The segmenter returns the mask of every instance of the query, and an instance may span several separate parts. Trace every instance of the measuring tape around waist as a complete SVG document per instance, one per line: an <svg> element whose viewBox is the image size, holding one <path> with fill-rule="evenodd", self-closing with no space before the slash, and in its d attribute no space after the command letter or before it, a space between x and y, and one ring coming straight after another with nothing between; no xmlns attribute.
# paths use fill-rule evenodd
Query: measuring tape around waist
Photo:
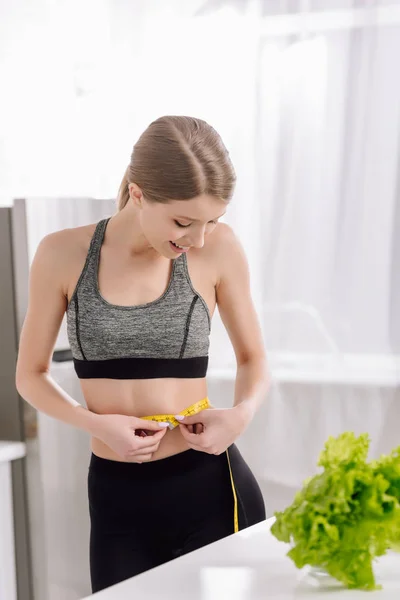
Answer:
<svg viewBox="0 0 400 600"><path fill-rule="evenodd" d="M180 415L185 417L194 415L205 409L212 408L208 398L207 397L192 405L180 412L175 414ZM174 414L161 414L159 415L155 415L140 417L141 419L150 420L158 422L169 422L169 428L173 429L178 426L179 422L175 418Z"/></svg>
<svg viewBox="0 0 400 600"><path fill-rule="evenodd" d="M212 407L209 401L208 397L207 397L191 405L187 408L177 414L183 416L192 416L204 410ZM234 504L234 531L235 533L239 531L238 518L238 508L237 499L229 453L228 448L226 452L233 494ZM162 414L158 415L153 415L141 417L139 418L146 420L151 420L157 422L168 422L171 430L176 428L179 424L179 420L178 422L173 414Z"/></svg>

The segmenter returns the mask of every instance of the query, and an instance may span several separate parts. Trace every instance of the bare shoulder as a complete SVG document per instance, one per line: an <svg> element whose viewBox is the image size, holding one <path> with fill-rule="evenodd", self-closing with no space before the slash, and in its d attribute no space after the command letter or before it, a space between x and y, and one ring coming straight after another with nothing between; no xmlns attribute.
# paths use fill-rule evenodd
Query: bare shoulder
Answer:
<svg viewBox="0 0 400 600"><path fill-rule="evenodd" d="M243 247L238 237L230 226L225 224L220 224L209 237L210 244L208 250L217 270L217 280L215 288L218 310L233 346L238 364L243 364L247 362L253 357L264 357L263 342L260 326L251 293L250 279L248 261Z"/></svg>
<svg viewBox="0 0 400 600"><path fill-rule="evenodd" d="M225 223L219 223L216 228L209 237L203 249L205 258L215 266L215 275L217 284L232 271L236 272L237 276L246 275L248 270L247 261L243 247L238 237L231 226Z"/></svg>
<svg viewBox="0 0 400 600"><path fill-rule="evenodd" d="M31 372L49 372L51 361L57 337L67 306L68 291L71 285L72 278L79 270L85 262L85 248L89 246L93 225L83 227L66 229L51 233L43 237L38 246L30 268L29 281L29 301L20 337L16 377L17 385L24 386L24 382Z"/></svg>
<svg viewBox="0 0 400 600"><path fill-rule="evenodd" d="M96 225L96 223L87 225L71 228L67 228L50 233L43 237L37 249L35 257L35 262L40 264L43 268L51 270L53 274L59 278L58 281L67 300L72 293L74 285L78 279L85 262L87 254Z"/></svg>
<svg viewBox="0 0 400 600"><path fill-rule="evenodd" d="M204 250L210 252L214 258L221 258L233 250L241 248L239 240L236 234L231 226L225 223L219 223L215 230L211 233L207 239L207 242L204 246Z"/></svg>

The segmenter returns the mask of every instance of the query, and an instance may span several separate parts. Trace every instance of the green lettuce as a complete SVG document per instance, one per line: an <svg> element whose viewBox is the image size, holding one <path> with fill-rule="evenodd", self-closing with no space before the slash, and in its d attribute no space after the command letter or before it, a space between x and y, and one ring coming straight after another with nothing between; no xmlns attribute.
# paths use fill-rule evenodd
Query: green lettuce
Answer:
<svg viewBox="0 0 400 600"><path fill-rule="evenodd" d="M346 432L335 438L329 437L319 458L318 464L323 471L305 481L302 489L296 493L293 503L282 512L275 512L276 519L271 529L272 534L279 540L291 544L288 555L299 569L307 565L324 568L327 572L348 587L369 590L377 589L373 569L373 560L390 549L400 552L400 447L392 451L389 456L383 455L377 460L367 462L370 439L366 433L356 437L353 432Z"/></svg>

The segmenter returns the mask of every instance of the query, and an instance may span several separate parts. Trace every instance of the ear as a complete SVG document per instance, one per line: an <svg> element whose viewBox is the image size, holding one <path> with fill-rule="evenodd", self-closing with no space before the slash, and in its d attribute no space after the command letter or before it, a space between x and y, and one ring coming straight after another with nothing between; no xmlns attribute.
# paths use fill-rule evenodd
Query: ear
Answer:
<svg viewBox="0 0 400 600"><path fill-rule="evenodd" d="M143 203L143 194L141 190L137 184L133 183L129 183L128 188L131 201L139 208L141 208Z"/></svg>

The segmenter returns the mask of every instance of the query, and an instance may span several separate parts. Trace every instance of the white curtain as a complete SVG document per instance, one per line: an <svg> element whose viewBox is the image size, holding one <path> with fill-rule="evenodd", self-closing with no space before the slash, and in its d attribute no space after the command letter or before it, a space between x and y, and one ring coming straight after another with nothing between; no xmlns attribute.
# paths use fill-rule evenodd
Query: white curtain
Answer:
<svg viewBox="0 0 400 600"><path fill-rule="evenodd" d="M343 353L387 354L392 352L395 341L391 325L395 279L393 268L395 235L394 220L398 191L400 80L393 76L394 58L400 51L399 25L318 34L304 41L285 44L279 52L273 44L264 44L262 60L262 142L264 149L261 162L274 164L260 174L260 180L271 193L266 197L270 219L260 221L270 225L265 254L268 276L264 278L264 301L278 307L293 301L316 309L326 325L333 346ZM297 313L297 321L283 313L266 325L272 347L279 350L317 352L326 351L314 323Z"/></svg>

